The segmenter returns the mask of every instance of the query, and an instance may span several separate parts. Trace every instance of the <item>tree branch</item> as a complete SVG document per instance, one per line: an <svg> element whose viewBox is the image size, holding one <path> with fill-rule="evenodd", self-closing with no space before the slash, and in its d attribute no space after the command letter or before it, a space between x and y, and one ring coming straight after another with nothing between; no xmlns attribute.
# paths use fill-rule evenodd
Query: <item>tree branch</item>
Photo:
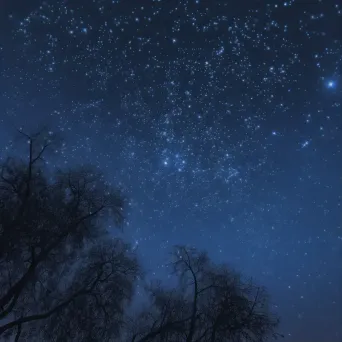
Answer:
<svg viewBox="0 0 342 342"><path fill-rule="evenodd" d="M3 308L12 300L12 302L9 307L4 311L1 313L0 318L1 319L8 315L8 313L12 310L22 291L31 277L34 273L37 263L31 263L30 267L27 270L20 280L17 281L0 300L0 307Z"/></svg>
<svg viewBox="0 0 342 342"><path fill-rule="evenodd" d="M4 333L4 332L17 326L21 326L22 324L34 321L46 319L52 315L65 308L77 298L91 293L93 289L94 289L102 274L102 272L100 272L89 289L84 288L75 293L67 300L56 306L48 311L44 313L27 316L13 321L6 324L0 327L0 335Z"/></svg>
<svg viewBox="0 0 342 342"><path fill-rule="evenodd" d="M22 329L22 325L20 323L18 326L17 332L15 338L15 342L18 342L21 334Z"/></svg>
<svg viewBox="0 0 342 342"><path fill-rule="evenodd" d="M158 329L154 331L149 333L138 341L139 342L146 342L153 339L154 338L160 334L171 330L179 325L183 324L190 320L191 320L192 317L190 317L183 320L173 321L175 322L170 322L166 324Z"/></svg>
<svg viewBox="0 0 342 342"><path fill-rule="evenodd" d="M31 264L26 273L22 276L20 280L8 290L7 294L0 299L0 307L2 308L6 306L10 302L13 297L15 297L15 302L16 302L20 294L34 273L36 268L49 254L54 249L58 246L65 237L67 237L70 231L68 228L62 235L47 248L43 251L40 254ZM85 215L72 224L72 226L77 226L81 223L87 219L97 215L100 211L104 209L104 206L100 206L97 210L89 214ZM0 318L5 314L2 311ZM6 313L5 317L9 313Z"/></svg>
<svg viewBox="0 0 342 342"><path fill-rule="evenodd" d="M51 145L50 143L46 143L41 150L36 157L31 160L31 164L33 165L37 160L42 159L41 157L42 155L46 149L47 148Z"/></svg>

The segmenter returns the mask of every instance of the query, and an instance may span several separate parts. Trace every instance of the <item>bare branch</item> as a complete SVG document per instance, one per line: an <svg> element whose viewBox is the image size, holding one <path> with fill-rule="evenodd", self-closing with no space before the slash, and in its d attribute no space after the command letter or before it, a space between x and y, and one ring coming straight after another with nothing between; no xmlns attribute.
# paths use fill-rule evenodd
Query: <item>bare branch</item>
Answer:
<svg viewBox="0 0 342 342"><path fill-rule="evenodd" d="M15 338L15 342L18 342L21 334L22 329L22 325L20 323L17 328L17 332Z"/></svg>

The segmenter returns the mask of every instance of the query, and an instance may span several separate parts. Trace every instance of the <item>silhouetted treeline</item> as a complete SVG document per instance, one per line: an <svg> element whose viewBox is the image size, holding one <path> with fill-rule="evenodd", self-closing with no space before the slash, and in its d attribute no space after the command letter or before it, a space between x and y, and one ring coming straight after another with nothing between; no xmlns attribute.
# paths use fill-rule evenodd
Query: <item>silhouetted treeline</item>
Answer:
<svg viewBox="0 0 342 342"><path fill-rule="evenodd" d="M240 275L226 266L214 264L205 253L185 246L176 246L172 253L170 263L173 275L179 279L179 284L173 289L167 289L159 285L146 285L143 291L149 304L134 310L127 310L132 302L137 282L143 282L144 276L138 258L130 246L112 235L108 226L121 227L124 220L125 198L120 190L109 186L102 174L90 166L67 170L54 170L53 174L45 168L44 158L49 154L49 149L58 150L58 139L52 134L44 130L30 136L20 130L20 134L28 143L28 155L26 159L8 158L1 166L0 193L0 338L18 341L128 341L136 342L149 341L199 342L228 341L238 342L247 341L261 342L271 337L277 337L278 320L269 310L266 290L250 282L243 281Z"/></svg>

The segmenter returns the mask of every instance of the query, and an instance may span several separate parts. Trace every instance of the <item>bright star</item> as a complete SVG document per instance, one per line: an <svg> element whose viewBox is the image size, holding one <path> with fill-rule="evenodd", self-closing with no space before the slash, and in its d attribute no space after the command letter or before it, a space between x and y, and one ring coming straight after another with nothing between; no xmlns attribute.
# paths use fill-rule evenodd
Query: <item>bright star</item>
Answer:
<svg viewBox="0 0 342 342"><path fill-rule="evenodd" d="M307 141L305 141L301 144L302 148L304 148L308 146L309 145L309 141L305 140Z"/></svg>
<svg viewBox="0 0 342 342"><path fill-rule="evenodd" d="M334 81L330 81L327 83L327 87L330 88L334 88L335 86L335 82Z"/></svg>

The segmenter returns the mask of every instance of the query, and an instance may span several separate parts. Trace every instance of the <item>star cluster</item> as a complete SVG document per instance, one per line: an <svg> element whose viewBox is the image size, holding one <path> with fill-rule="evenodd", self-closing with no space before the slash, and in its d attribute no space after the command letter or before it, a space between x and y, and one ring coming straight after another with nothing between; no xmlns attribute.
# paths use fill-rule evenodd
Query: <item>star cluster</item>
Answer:
<svg viewBox="0 0 342 342"><path fill-rule="evenodd" d="M228 262L257 279L268 287L282 319L282 328L287 341L341 341L341 291L342 257L341 202L342 50L341 35L342 6L336 1L305 2L292 0L281 2L184 0L180 1L153 0L33 1L25 5L6 0L1 5L0 56L1 60L0 87L2 156L15 147L10 135L12 126L34 129L40 124L48 124L51 129L63 133L66 139L53 163L58 166L71 166L81 163L92 163L102 170L110 181L123 187L130 199L126 234L143 258L147 268L158 277L165 277L164 261L170 246L176 243L190 244L207 250L214 260Z"/></svg>

